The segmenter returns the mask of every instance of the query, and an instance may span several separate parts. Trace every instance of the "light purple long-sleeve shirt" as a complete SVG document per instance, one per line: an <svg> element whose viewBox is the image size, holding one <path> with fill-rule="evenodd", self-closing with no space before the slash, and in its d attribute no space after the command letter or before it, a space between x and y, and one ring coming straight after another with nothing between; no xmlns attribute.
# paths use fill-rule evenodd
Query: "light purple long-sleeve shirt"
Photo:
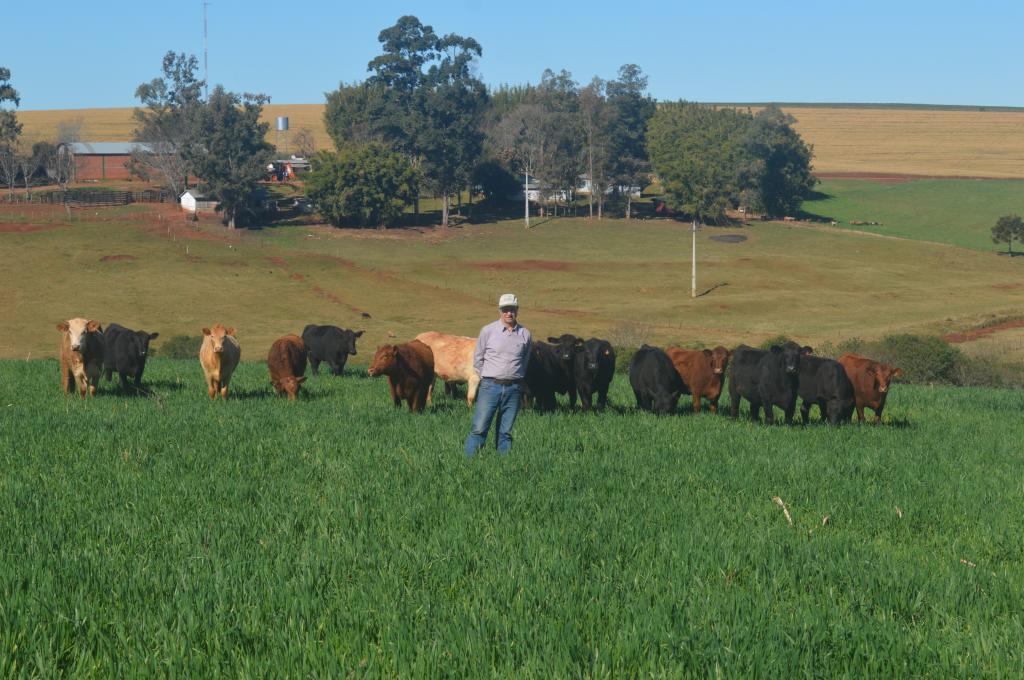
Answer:
<svg viewBox="0 0 1024 680"><path fill-rule="evenodd" d="M507 380L519 380L525 377L532 345L532 335L525 327L517 324L513 330L508 330L500 319L482 327L476 345L474 356L474 368L482 378L493 378Z"/></svg>

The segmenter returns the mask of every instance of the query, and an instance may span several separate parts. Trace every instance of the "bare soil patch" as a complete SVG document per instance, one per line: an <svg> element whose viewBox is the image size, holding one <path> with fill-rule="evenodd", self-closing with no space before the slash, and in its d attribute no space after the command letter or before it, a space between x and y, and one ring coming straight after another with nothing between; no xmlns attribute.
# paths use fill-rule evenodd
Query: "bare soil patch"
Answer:
<svg viewBox="0 0 1024 680"><path fill-rule="evenodd" d="M471 266L478 269L485 270L505 270L528 271L566 271L572 268L572 264L563 261L541 260L520 260L518 261L496 261L472 263Z"/></svg>
<svg viewBox="0 0 1024 680"><path fill-rule="evenodd" d="M710 237L711 240L724 243L738 243L746 241L748 237L744 235L736 234L725 234L721 235L715 235Z"/></svg>
<svg viewBox="0 0 1024 680"><path fill-rule="evenodd" d="M1024 319L1016 319L987 327L952 333L942 336L942 339L953 344L958 344L978 340L995 334L1000 332L1024 327Z"/></svg>
<svg viewBox="0 0 1024 680"><path fill-rule="evenodd" d="M67 225L53 223L51 224L0 224L0 233L29 233L53 230Z"/></svg>

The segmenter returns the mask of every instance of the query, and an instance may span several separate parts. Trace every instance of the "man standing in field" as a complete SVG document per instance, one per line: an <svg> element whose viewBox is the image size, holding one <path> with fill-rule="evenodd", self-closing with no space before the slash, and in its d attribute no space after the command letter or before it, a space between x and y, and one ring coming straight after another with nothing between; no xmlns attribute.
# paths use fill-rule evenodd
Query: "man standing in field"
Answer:
<svg viewBox="0 0 1024 680"><path fill-rule="evenodd" d="M502 294L498 303L500 314L498 320L486 325L481 329L474 352L474 368L481 378L470 433L465 444L466 457L473 457L486 442L491 422L497 414L496 445L499 454L507 454L512 444L511 430L520 408L523 384L532 346L532 337L529 331L518 323L518 299L513 293Z"/></svg>

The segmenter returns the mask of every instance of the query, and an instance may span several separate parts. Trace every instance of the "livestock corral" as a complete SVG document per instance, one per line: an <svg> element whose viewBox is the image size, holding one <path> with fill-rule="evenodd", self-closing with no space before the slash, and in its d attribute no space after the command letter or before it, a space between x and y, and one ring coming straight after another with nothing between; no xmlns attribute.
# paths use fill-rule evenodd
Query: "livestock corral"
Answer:
<svg viewBox="0 0 1024 680"><path fill-rule="evenodd" d="M0 332L1 539L6 557L0 567L0 666L7 674L95 676L265 674L334 676L870 676L1013 676L1023 667L1024 547L1016 518L1023 501L1022 391L893 384L879 424L826 425L831 412L851 417L845 387L803 426L767 425L748 417L779 395L750 389L741 366L817 362L815 386L837 385L851 358L832 365L820 349L845 338L903 331L949 333L1024 314L1019 298L1019 258L808 223L734 224L700 233L701 294L689 299L689 232L673 222L549 220L527 232L516 222L484 222L450 230L340 231L308 223L233 234L144 205L65 213L23 206L3 217L0 304L8 313ZM509 456L462 454L470 418L465 388L419 393L397 409L385 380L366 370L376 347L416 341L430 346L434 374L453 383L465 377L464 364L447 358L430 329L470 338L495 315L494 300L507 289L519 294L522 322L551 346L586 346L567 335L604 337L616 353L656 345L690 389L700 385L702 408L685 398L660 416L643 409L626 370L575 409L557 392L521 414ZM63 336L91 321L106 334L120 321L107 368L59 352ZM161 348L176 334L201 335L211 349L186 360L161 358ZM738 348L780 334L802 341L760 354ZM78 398L75 376L98 381L96 397ZM742 233L743 242L714 241L722 233ZM745 399L732 419L733 387Z"/></svg>

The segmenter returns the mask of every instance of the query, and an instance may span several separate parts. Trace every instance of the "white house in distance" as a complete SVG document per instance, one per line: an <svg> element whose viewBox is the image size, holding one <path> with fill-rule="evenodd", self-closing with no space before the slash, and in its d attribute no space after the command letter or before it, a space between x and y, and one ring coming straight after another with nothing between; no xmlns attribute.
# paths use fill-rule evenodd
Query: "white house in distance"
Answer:
<svg viewBox="0 0 1024 680"><path fill-rule="evenodd" d="M623 195L627 194L634 198L639 198L641 195L641 187L635 186L618 185L617 187L608 186L604 192L607 196L611 194L617 189ZM591 182L589 176L582 174L578 176L579 183L576 192L580 194L589 195L591 192Z"/></svg>
<svg viewBox="0 0 1024 680"><path fill-rule="evenodd" d="M180 204L183 209L189 212L208 211L212 211L216 209L216 201L207 200L207 197L199 193L195 189L191 189L184 192L180 198Z"/></svg>

